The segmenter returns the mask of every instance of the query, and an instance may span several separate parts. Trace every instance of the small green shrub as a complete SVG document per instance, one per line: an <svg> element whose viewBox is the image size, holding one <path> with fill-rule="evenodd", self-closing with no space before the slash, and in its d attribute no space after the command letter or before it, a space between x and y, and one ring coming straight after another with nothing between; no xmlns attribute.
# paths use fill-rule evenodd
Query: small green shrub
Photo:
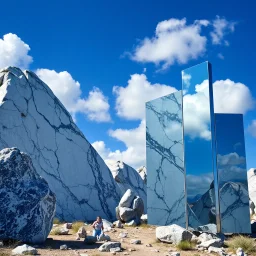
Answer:
<svg viewBox="0 0 256 256"><path fill-rule="evenodd" d="M229 239L226 243L226 245L234 251L235 251L239 248L241 248L247 253L255 252L256 250L254 239L252 238L240 235L239 236L235 236Z"/></svg>
<svg viewBox="0 0 256 256"><path fill-rule="evenodd" d="M58 218L54 218L53 220L53 224L61 224L61 222Z"/></svg>
<svg viewBox="0 0 256 256"><path fill-rule="evenodd" d="M185 240L184 240L180 242L175 246L180 250L184 250L184 251L193 249L194 245L194 244L189 241Z"/></svg>
<svg viewBox="0 0 256 256"><path fill-rule="evenodd" d="M61 231L60 228L55 228L51 230L50 234L53 235L61 235Z"/></svg>
<svg viewBox="0 0 256 256"><path fill-rule="evenodd" d="M78 232L79 228L83 226L84 226L84 222L82 221L77 221L73 223L72 224L72 229L75 233Z"/></svg>

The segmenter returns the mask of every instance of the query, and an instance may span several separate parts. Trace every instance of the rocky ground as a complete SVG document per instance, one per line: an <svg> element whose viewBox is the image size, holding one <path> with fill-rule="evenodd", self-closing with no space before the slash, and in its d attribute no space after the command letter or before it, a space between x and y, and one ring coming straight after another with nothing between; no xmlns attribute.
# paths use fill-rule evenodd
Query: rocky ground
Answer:
<svg viewBox="0 0 256 256"><path fill-rule="evenodd" d="M157 241L155 237L156 232L154 226L143 225L139 227L125 227L121 229L114 228L110 231L105 233L109 235L112 241L116 241L121 242L122 247L122 251L115 254L116 255L148 256L153 255L167 255L165 256L171 255L171 252L175 252L179 251L181 255L187 256L212 255L217 255L213 253L201 252L196 249L194 249L187 251L182 251L178 250L175 246ZM83 242L84 238L77 242L75 232L72 230L70 230L70 234L66 235L50 235L45 243L41 245L33 246L38 250L38 254L44 256L59 256L74 255L87 256L114 255L110 252L101 252L97 249L105 242L98 242L92 245L87 245ZM0 256L4 256L11 255L12 251L18 244L14 244L8 247L4 246L5 247L0 248ZM137 239L141 240L141 244L131 244L131 239ZM90 235L92 231L92 227L88 225L86 228L87 234ZM60 250L60 246L66 244L69 249L67 250ZM120 238L120 233L127 233L127 237L123 238ZM256 254L248 254L251 255L256 255Z"/></svg>

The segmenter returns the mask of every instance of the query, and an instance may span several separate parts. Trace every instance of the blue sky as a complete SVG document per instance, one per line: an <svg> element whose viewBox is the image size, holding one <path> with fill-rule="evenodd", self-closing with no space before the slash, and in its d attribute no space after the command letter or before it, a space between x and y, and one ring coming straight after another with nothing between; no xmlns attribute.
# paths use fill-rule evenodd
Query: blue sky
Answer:
<svg viewBox="0 0 256 256"><path fill-rule="evenodd" d="M35 71L52 89L74 116L77 124L91 143L93 143L104 159L122 159L135 168L144 163L144 101L181 89L181 70L207 60L212 63L213 77L219 95L223 97L218 104L220 110L228 112L244 112L244 118L248 169L256 166L256 126L255 101L256 95L254 62L256 58L255 43L255 28L256 24L254 16L255 1L196 1L196 5L189 1L75 1L18 1L1 3L0 28L0 67L15 65ZM224 102L229 106L223 107Z"/></svg>

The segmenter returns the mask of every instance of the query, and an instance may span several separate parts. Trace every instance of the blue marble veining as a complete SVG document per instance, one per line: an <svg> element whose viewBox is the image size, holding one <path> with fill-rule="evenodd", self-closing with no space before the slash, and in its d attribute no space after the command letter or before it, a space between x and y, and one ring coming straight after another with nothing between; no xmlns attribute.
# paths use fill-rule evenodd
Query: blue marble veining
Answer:
<svg viewBox="0 0 256 256"><path fill-rule="evenodd" d="M121 193L112 176L110 171L103 160L82 133L73 121L71 116L62 104L46 84L37 77L33 72L26 71L22 72L19 68L10 67L5 69L0 70L0 149L7 147L16 147L30 156L36 170L48 183L51 190L56 194L57 200L57 206L56 213L57 217L66 221L82 220L89 221L95 219L95 216L100 215L104 218L111 220L115 220L115 208L118 204L121 197Z"/></svg>
<svg viewBox="0 0 256 256"><path fill-rule="evenodd" d="M162 225L177 224L183 227L186 225L185 202L185 186L184 167L183 156L184 158L183 139L182 112L182 97L181 92L175 92L175 93L156 99L146 103L146 145L147 167L148 176L147 185L147 196L148 224Z"/></svg>
<svg viewBox="0 0 256 256"><path fill-rule="evenodd" d="M243 115L239 114L215 114L216 128L217 161L218 175L219 184L220 206L221 228L221 232L240 233L251 233L249 202L247 176L246 159L244 137Z"/></svg>

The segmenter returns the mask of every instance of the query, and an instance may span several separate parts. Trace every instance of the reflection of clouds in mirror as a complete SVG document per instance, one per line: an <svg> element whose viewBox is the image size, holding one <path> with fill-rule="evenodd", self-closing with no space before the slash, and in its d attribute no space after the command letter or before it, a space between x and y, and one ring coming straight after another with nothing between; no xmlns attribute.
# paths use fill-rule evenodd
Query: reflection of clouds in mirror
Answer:
<svg viewBox="0 0 256 256"><path fill-rule="evenodd" d="M207 140L211 139L209 124L210 120L209 113L209 108L206 106L209 106L209 84L208 80L204 80L201 84L197 84L195 87L195 94L189 94L185 93L183 101L183 107L184 115L185 135L190 136L191 139L197 138L201 138ZM215 113L219 112L224 113L245 113L249 110L253 108L254 104L254 100L248 87L241 83L236 83L228 79L224 80L220 80L213 83L214 107Z"/></svg>
<svg viewBox="0 0 256 256"><path fill-rule="evenodd" d="M191 74L189 74L184 71L182 71L182 81L184 86L183 87L183 94L186 94L187 90L185 89L188 89L190 86L190 82L192 77Z"/></svg>
<svg viewBox="0 0 256 256"><path fill-rule="evenodd" d="M242 182L246 182L247 178L246 173L246 161L245 157L241 156L239 156L235 151L231 153L224 155L217 154L217 164L219 176L219 181L221 186L226 182L231 181Z"/></svg>
<svg viewBox="0 0 256 256"><path fill-rule="evenodd" d="M231 153L224 155L222 155L218 154L217 158L217 162L220 167L225 166L236 165L245 164L245 157L241 156L240 156L235 152L231 152Z"/></svg>
<svg viewBox="0 0 256 256"><path fill-rule="evenodd" d="M196 93L192 94L186 94L183 98L184 123L184 127L185 127L184 131L186 135L193 139L197 137L207 140L211 140L211 134L209 125L210 121L210 116L209 93L209 84L208 80L204 80L200 85L195 86Z"/></svg>

